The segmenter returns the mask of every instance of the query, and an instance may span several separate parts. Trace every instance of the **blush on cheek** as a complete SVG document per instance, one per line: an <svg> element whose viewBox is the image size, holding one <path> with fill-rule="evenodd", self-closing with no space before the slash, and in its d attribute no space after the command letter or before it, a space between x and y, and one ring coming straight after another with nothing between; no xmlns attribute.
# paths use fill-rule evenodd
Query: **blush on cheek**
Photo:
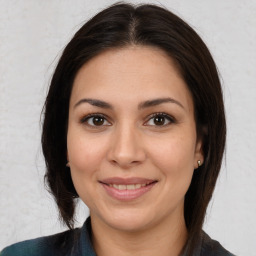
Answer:
<svg viewBox="0 0 256 256"><path fill-rule="evenodd" d="M88 154L83 154L85 155L73 155L73 157L71 156L70 158L72 162L71 168L75 170L75 171L80 173L86 175L86 173L94 172L93 171L93 170L95 167L96 159L95 161L95 157L92 153L92 155Z"/></svg>
<svg viewBox="0 0 256 256"><path fill-rule="evenodd" d="M68 151L69 159L72 164L76 164L77 169L84 169L96 164L99 160L99 158L102 153L102 148L101 143L98 142L100 141L90 141L92 140L86 138L83 134L78 133L76 134L73 132L74 133L70 135L68 142Z"/></svg>
<svg viewBox="0 0 256 256"><path fill-rule="evenodd" d="M154 157L152 157L154 160L154 165L159 167L160 170L164 175L171 176L171 180L185 179L189 181L191 178L193 173L194 167L194 152L191 145L186 145L186 147L181 147L180 145L182 144L170 144L172 145L167 145L164 147L160 147L160 149L156 150L155 151ZM153 154L150 155L153 156Z"/></svg>

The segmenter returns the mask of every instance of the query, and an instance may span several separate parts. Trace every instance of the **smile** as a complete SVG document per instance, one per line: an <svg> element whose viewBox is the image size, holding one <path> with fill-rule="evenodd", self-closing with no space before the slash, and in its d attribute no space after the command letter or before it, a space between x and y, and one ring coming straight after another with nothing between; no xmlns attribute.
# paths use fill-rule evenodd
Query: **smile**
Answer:
<svg viewBox="0 0 256 256"><path fill-rule="evenodd" d="M140 197L150 191L154 186L157 182L156 180L143 179L139 178L131 178L127 179L117 178L110 178L112 179L107 179L100 182L104 189L107 194L108 195L114 199L125 201L134 200Z"/></svg>
<svg viewBox="0 0 256 256"><path fill-rule="evenodd" d="M120 185L116 184L107 184L111 187L113 187L119 190L130 190L141 189L139 188L144 187L148 184L132 184L128 185L118 184Z"/></svg>

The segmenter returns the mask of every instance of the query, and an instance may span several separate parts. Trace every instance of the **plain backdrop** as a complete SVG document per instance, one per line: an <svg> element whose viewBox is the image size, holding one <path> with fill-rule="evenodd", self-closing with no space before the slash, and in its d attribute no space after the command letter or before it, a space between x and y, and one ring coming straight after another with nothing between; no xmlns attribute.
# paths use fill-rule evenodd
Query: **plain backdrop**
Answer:
<svg viewBox="0 0 256 256"><path fill-rule="evenodd" d="M63 48L72 36L86 20L97 12L115 2L110 0L77 0L73 1L55 0L7 0L0 0L0 249L15 242L40 236L56 233L65 229L58 221L58 216L53 200L44 187L43 177L45 168L40 147L40 114L52 72ZM196 30L206 43L212 52L220 72L224 93L228 127L227 147L225 159L213 198L209 207L204 227L205 231L213 238L220 241L222 245L237 255L255 256L256 248L255 240L256 236L256 169L255 165L256 155L256 12L256 1L250 0L164 0L160 1L151 1L165 6L183 18ZM88 209L81 204L77 216L77 226L81 225L88 214ZM145 3L149 1L129 1L135 3Z"/></svg>

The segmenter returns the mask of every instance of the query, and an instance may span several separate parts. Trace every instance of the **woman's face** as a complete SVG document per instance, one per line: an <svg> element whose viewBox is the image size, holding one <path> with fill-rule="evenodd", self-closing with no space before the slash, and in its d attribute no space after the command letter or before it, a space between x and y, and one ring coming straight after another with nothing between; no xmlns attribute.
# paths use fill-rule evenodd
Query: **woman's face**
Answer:
<svg viewBox="0 0 256 256"><path fill-rule="evenodd" d="M172 60L163 51L150 47L135 46L122 49L109 50L95 57L84 65L76 75L70 100L69 116L67 140L67 150L73 182L77 192L82 200L89 208L92 219L115 229L130 231L139 231L170 220L176 222L183 218L184 196L189 187L194 169L198 167L197 160L204 160L201 151L201 142L197 138L193 103L191 95Z"/></svg>

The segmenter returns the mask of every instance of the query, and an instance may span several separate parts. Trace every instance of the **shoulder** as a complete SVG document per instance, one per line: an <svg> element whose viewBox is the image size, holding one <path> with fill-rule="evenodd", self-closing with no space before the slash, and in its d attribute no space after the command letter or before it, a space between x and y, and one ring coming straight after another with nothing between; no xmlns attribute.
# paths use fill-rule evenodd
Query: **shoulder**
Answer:
<svg viewBox="0 0 256 256"><path fill-rule="evenodd" d="M42 237L13 244L5 248L0 252L0 256L53 256L64 255L71 250L77 235L80 231L80 229L74 229L76 230L71 230L61 233L49 236Z"/></svg>
<svg viewBox="0 0 256 256"><path fill-rule="evenodd" d="M202 239L201 254L199 255L204 256L235 256L235 255L231 253L224 248L223 247L218 241L211 239L204 231L202 235Z"/></svg>

